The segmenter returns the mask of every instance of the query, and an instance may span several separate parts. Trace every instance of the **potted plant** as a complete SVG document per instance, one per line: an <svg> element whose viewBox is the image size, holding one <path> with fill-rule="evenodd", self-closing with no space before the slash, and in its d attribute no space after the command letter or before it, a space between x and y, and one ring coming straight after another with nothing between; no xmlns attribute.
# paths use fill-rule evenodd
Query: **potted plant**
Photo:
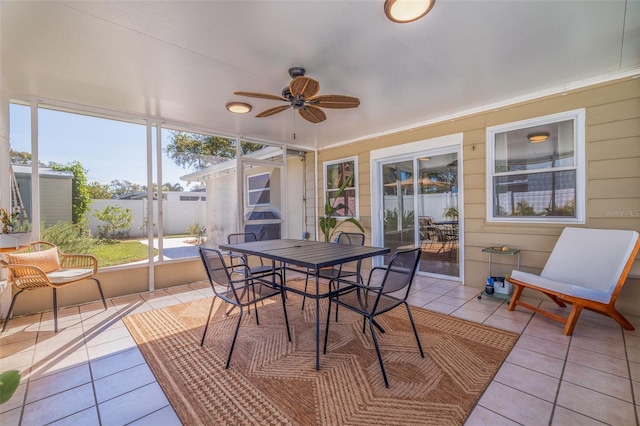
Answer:
<svg viewBox="0 0 640 426"><path fill-rule="evenodd" d="M9 248L13 247L18 248L29 243L31 238L31 226L29 222L20 220L20 213L16 211L9 213L4 208L0 208L0 222L1 226L0 241L0 248Z"/></svg>
<svg viewBox="0 0 640 426"><path fill-rule="evenodd" d="M324 242L330 242L334 237L338 228L346 222L354 224L361 232L365 232L363 227L358 220L352 217L347 218L339 222L335 217L337 212L343 210L348 210L348 206L342 203L338 202L338 200L353 180L353 175L349 175L335 194L335 200L332 205L328 190L326 193L326 200L324 208L324 215L319 218L319 222L320 228L324 236Z"/></svg>

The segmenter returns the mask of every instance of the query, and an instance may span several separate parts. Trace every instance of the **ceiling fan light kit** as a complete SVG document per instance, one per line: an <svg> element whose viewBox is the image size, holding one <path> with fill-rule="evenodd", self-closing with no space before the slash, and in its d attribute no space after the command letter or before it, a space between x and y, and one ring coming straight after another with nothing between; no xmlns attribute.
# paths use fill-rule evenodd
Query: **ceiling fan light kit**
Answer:
<svg viewBox="0 0 640 426"><path fill-rule="evenodd" d="M435 3L435 0L385 0L384 9L385 14L389 20L398 23L407 23L415 21L425 16L433 7Z"/></svg>
<svg viewBox="0 0 640 426"><path fill-rule="evenodd" d="M252 110L252 106L250 104L241 102L230 102L226 104L226 109L230 112L238 114L245 114L251 111Z"/></svg>
<svg viewBox="0 0 640 426"><path fill-rule="evenodd" d="M360 103L358 98L342 95L317 95L320 88L319 82L311 78L305 76L305 69L301 67L293 67L289 69L289 74L292 79L288 86L283 89L280 96L268 94L251 92L234 92L235 95L288 102L289 104L270 108L257 114L256 117L261 118L267 117L284 111L290 108L297 110L299 115L306 120L312 123L318 123L326 120L326 115L321 108L339 109L354 108L358 107Z"/></svg>

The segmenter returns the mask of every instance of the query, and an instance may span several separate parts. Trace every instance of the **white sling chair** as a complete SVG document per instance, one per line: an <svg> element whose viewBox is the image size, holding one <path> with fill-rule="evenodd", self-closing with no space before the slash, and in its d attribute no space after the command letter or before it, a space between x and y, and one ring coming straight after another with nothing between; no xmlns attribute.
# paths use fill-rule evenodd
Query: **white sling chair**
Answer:
<svg viewBox="0 0 640 426"><path fill-rule="evenodd" d="M585 308L611 317L627 330L634 330L633 326L615 309L615 303L634 261L640 247L639 232L628 230L615 230L576 228L565 228L555 246L542 272L538 275L514 270L508 280L516 287L508 308L511 312L519 305L565 324L564 335L571 335L581 311ZM568 318L544 310L519 300L525 288L537 290L545 294L561 307L571 304L572 308Z"/></svg>

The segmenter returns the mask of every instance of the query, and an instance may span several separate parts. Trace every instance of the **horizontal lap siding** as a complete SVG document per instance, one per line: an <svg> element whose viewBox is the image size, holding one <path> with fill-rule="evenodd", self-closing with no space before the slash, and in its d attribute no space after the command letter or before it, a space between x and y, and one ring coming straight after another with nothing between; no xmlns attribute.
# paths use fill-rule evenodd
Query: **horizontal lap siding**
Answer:
<svg viewBox="0 0 640 426"><path fill-rule="evenodd" d="M466 285L481 287L487 274L488 256L480 250L493 242L521 249L521 270L539 274L565 225L535 224L499 224L486 222L486 127L518 121L581 108L586 109L586 227L612 229L640 229L640 190L640 79L625 79L617 81L572 91L467 117L388 135L321 151L319 167L319 187L322 188L322 162L355 155L359 155L360 195L360 207L361 219L366 218L368 238L370 238L370 212L369 151L376 149L462 132L464 136L463 149L464 211L464 281ZM632 277L623 289L617 304L619 311L640 316L640 282ZM498 269L505 270L515 267L516 257L496 255L492 258Z"/></svg>

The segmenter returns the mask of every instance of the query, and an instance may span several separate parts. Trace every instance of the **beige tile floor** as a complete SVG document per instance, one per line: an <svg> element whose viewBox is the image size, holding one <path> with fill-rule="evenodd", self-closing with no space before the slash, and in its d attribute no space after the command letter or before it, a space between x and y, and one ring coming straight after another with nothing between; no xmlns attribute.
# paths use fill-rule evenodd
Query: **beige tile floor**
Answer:
<svg viewBox="0 0 640 426"><path fill-rule="evenodd" d="M411 303L434 311L521 333L521 337L468 418L466 425L637 425L640 414L640 317L626 317L638 328L633 332L624 331L612 319L588 312L582 314L573 336L562 336L560 324L520 309L509 313L504 302L486 297L477 300L478 290L445 281L418 277L412 290ZM23 372L23 379L14 397L0 407L1 426L24 425L180 425L179 420L121 320L126 315L211 296L209 285L200 283L109 300L106 312L99 303L61 309L59 315L60 332L54 335L52 312L13 319L0 339L0 371L17 368ZM530 303L548 303L531 299Z"/></svg>

